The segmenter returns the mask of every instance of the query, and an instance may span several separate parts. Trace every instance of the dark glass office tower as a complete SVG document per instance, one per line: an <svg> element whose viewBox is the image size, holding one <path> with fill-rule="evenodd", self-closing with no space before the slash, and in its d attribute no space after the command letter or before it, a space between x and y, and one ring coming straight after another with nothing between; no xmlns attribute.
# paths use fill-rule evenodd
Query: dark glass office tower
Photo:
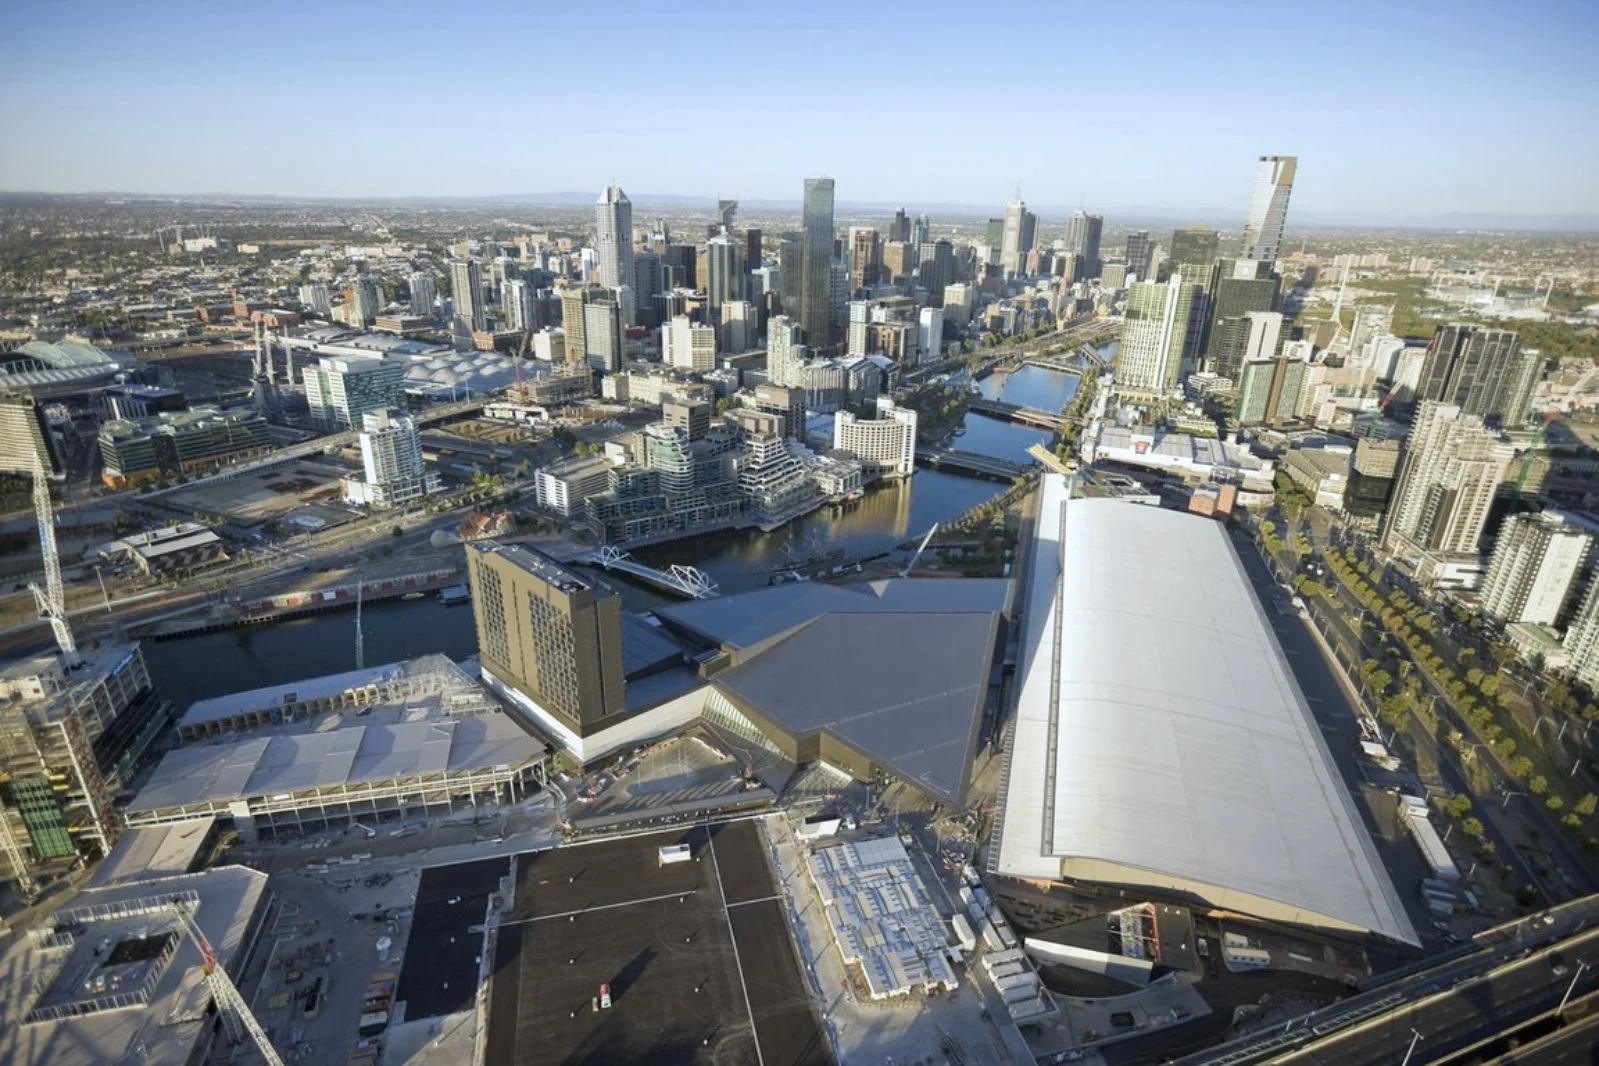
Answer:
<svg viewBox="0 0 1599 1066"><path fill-rule="evenodd" d="M826 351L831 345L831 301L832 279L831 268L834 238L834 181L830 178L805 179L803 201L802 264L800 323L805 332L807 345L814 354Z"/></svg>

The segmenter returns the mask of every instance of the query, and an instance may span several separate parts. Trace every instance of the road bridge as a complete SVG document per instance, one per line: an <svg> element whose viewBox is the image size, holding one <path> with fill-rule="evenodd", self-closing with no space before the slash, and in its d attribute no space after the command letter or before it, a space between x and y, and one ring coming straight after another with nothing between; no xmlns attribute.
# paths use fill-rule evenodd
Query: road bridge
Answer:
<svg viewBox="0 0 1599 1066"><path fill-rule="evenodd" d="M1023 406L977 396L973 396L969 401L968 407L969 411L1004 419L1009 421L1058 431L1066 422L1061 415L1035 408Z"/></svg>
<svg viewBox="0 0 1599 1066"><path fill-rule="evenodd" d="M665 591L696 600L713 598L719 594L718 586L708 575L698 569L674 564L664 571L649 567L634 560L626 553L608 544L595 551L579 554L572 561L626 574Z"/></svg>
<svg viewBox="0 0 1599 1066"><path fill-rule="evenodd" d="M1030 465L968 451L924 448L917 449L915 457L918 463L936 469L1010 480L1020 476L1029 469Z"/></svg>

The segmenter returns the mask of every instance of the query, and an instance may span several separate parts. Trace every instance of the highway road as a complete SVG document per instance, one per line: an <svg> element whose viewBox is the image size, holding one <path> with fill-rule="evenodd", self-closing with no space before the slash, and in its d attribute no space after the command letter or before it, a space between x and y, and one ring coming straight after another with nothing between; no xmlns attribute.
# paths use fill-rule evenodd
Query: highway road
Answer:
<svg viewBox="0 0 1599 1066"><path fill-rule="evenodd" d="M1510 1026L1554 1009L1570 988L1573 997L1599 990L1599 930L1589 930L1551 947L1532 952L1456 986L1400 1006L1384 1014L1269 1060L1277 1066L1328 1066L1338 1064L1399 1063L1413 1042L1417 1043L1414 1063L1433 1062L1451 1052L1468 1046Z"/></svg>

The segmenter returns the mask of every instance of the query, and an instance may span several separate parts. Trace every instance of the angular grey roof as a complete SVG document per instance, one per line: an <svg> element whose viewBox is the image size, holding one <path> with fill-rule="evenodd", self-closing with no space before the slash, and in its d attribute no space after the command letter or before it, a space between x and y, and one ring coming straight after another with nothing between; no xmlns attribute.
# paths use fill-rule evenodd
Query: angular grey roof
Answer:
<svg viewBox="0 0 1599 1066"><path fill-rule="evenodd" d="M1011 750L998 871L1013 877L1113 882L1169 889L1263 918L1380 934L1414 944L1417 939L1222 526L1204 518L1110 499L1068 500L1065 478L1046 476L1027 598L1022 687Z"/></svg>
<svg viewBox="0 0 1599 1066"><path fill-rule="evenodd" d="M998 621L996 612L874 612L821 614L740 665L717 675L712 684L736 702L796 736L825 731L957 808L962 804L987 692Z"/></svg>

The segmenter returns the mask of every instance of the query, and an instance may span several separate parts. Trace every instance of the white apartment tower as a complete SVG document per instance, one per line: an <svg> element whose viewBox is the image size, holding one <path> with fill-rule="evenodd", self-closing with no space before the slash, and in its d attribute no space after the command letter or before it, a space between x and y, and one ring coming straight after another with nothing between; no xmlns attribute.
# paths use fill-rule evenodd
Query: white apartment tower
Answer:
<svg viewBox="0 0 1599 1066"><path fill-rule="evenodd" d="M1522 622L1553 626L1593 544L1592 534L1568 522L1559 512L1517 515L1505 522L1499 533L1480 595L1484 611L1502 624Z"/></svg>
<svg viewBox="0 0 1599 1066"><path fill-rule="evenodd" d="M1274 263L1278 256L1297 164L1297 156L1263 156L1258 159L1257 171L1243 234L1244 251L1242 258Z"/></svg>
<svg viewBox="0 0 1599 1066"><path fill-rule="evenodd" d="M1514 451L1509 444L1487 429L1478 416L1463 414L1458 406L1426 401L1419 406L1410 437L1404 446L1398 476L1383 533L1383 547L1390 551L1407 547L1452 555L1474 555L1496 491Z"/></svg>
<svg viewBox="0 0 1599 1066"><path fill-rule="evenodd" d="M705 372L716 369L716 331L714 327L695 323L686 315L678 315L662 328L663 360L667 365L684 370Z"/></svg>
<svg viewBox="0 0 1599 1066"><path fill-rule="evenodd" d="M424 463L419 432L413 419L408 415L388 410L364 413L360 441L364 472L364 481L346 483L346 496L352 501L380 508L400 506L440 490L441 484L438 475L427 470Z"/></svg>
<svg viewBox="0 0 1599 1066"><path fill-rule="evenodd" d="M804 385L804 367L807 356L807 347L802 341L803 332L798 323L787 315L778 315L769 320L768 329L767 380L774 385L786 387L798 387Z"/></svg>

